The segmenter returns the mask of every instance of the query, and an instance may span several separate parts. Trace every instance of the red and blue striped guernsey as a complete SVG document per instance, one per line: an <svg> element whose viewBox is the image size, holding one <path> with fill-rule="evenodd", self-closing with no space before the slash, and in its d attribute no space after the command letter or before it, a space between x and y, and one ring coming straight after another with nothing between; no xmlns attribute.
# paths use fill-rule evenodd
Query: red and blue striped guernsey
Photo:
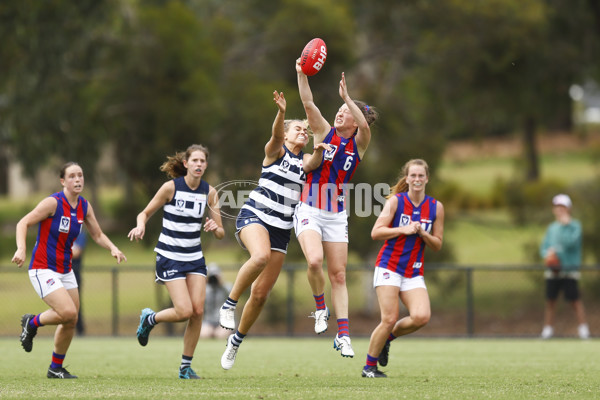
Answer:
<svg viewBox="0 0 600 400"><path fill-rule="evenodd" d="M379 253L375 265L397 273L404 277L411 278L423 275L425 243L421 237L417 234L411 235L403 235L386 240ZM437 200L427 195L421 204L414 206L410 200L407 192L397 193L398 205L393 219L389 227L399 227L408 225L414 221L420 221L422 228L430 234L436 217L437 207Z"/></svg>
<svg viewBox="0 0 600 400"><path fill-rule="evenodd" d="M349 183L360 161L355 137L356 133L349 139L343 138L337 135L335 128L332 127L329 133L322 142L331 145L332 150L324 152L323 159L320 166L315 170L308 173L301 197L300 201L316 208L335 213L344 211L346 207L345 200L345 185Z"/></svg>
<svg viewBox="0 0 600 400"><path fill-rule="evenodd" d="M54 215L40 222L36 243L33 250L29 269L49 269L59 273L67 273L71 271L72 248L73 243L79 234L86 215L87 215L88 203L83 197L79 196L76 208L71 207L63 192L58 192L50 195L57 200L57 207Z"/></svg>

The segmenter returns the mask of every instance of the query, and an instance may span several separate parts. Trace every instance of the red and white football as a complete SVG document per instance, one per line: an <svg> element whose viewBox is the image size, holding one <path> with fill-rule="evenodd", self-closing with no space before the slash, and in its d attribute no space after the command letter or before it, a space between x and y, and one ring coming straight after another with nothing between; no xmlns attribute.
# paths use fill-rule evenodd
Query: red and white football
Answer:
<svg viewBox="0 0 600 400"><path fill-rule="evenodd" d="M325 62L327 55L327 50L325 42L320 38L314 38L305 46L302 52L300 62L302 72L308 76L314 75L321 70Z"/></svg>

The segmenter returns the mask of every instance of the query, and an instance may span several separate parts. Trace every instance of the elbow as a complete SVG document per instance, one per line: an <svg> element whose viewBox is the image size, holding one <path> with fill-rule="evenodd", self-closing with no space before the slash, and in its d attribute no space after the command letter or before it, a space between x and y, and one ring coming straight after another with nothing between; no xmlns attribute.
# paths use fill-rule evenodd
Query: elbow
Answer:
<svg viewBox="0 0 600 400"><path fill-rule="evenodd" d="M99 243L100 243L103 235L103 232L101 231L99 231L93 234L90 231L90 237L94 242Z"/></svg>
<svg viewBox="0 0 600 400"><path fill-rule="evenodd" d="M312 98L305 98L301 100L306 113L313 110L317 107L316 106Z"/></svg>

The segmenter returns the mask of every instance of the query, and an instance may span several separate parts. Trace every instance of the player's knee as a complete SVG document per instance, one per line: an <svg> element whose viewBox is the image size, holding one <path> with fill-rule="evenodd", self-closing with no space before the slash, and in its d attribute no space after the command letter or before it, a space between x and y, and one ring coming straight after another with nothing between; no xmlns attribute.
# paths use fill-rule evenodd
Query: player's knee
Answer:
<svg viewBox="0 0 600 400"><path fill-rule="evenodd" d="M322 268L323 261L323 257L321 256L310 255L307 257L307 261L309 270L316 271L321 270Z"/></svg>
<svg viewBox="0 0 600 400"><path fill-rule="evenodd" d="M397 321L397 315L391 314L385 314L387 315L382 315L381 322L381 323L387 330L391 331L395 325Z"/></svg>
<svg viewBox="0 0 600 400"><path fill-rule="evenodd" d="M200 320L202 319L204 315L204 311L203 307L194 307L193 312L190 318L200 319Z"/></svg>
<svg viewBox="0 0 600 400"><path fill-rule="evenodd" d="M257 253L251 255L251 258L254 264L260 267L263 267L269 262L271 253L270 254L270 250L268 251L263 251L255 252Z"/></svg>
<svg viewBox="0 0 600 400"><path fill-rule="evenodd" d="M77 321L78 315L77 309L74 307L68 307L57 312L61 318L61 324L66 324L75 325Z"/></svg>
<svg viewBox="0 0 600 400"><path fill-rule="evenodd" d="M192 317L194 313L194 308L190 305L188 306L176 306L175 309L176 312L179 320L186 320Z"/></svg>
<svg viewBox="0 0 600 400"><path fill-rule="evenodd" d="M253 290L250 297L250 301L256 306L261 307L266 303L269 293L269 291L259 290Z"/></svg>
<svg viewBox="0 0 600 400"><path fill-rule="evenodd" d="M424 326L429 322L431 314L428 312L422 311L424 312L418 312L411 316L413 323L416 327L420 328Z"/></svg>
<svg viewBox="0 0 600 400"><path fill-rule="evenodd" d="M342 286L346 284L346 272L343 270L333 273L331 273L330 276L332 286Z"/></svg>

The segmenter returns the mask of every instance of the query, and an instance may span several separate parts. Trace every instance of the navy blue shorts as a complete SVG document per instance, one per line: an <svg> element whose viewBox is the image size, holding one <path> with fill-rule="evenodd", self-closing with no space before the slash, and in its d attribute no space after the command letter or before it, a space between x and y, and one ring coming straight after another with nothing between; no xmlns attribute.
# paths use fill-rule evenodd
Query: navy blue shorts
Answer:
<svg viewBox="0 0 600 400"><path fill-rule="evenodd" d="M169 281L181 279L185 279L187 274L196 274L206 276L207 274L207 269L204 257L199 260L189 262L185 261L177 261L169 259L157 253L156 258L156 269L155 273L156 277L156 282L162 283Z"/></svg>
<svg viewBox="0 0 600 400"><path fill-rule="evenodd" d="M564 291L564 296L567 301L575 301L580 298L580 294L577 280L570 278L559 278L555 279L546 279L546 299L551 300L557 300L560 290Z"/></svg>
<svg viewBox="0 0 600 400"><path fill-rule="evenodd" d="M268 231L271 245L271 250L278 251L287 254L287 250L291 234L291 229L283 229L267 224L259 218L250 210L242 208L236 219L236 231L235 236L242 249L247 250L239 236L239 232L245 227L251 224L259 224L265 228Z"/></svg>

